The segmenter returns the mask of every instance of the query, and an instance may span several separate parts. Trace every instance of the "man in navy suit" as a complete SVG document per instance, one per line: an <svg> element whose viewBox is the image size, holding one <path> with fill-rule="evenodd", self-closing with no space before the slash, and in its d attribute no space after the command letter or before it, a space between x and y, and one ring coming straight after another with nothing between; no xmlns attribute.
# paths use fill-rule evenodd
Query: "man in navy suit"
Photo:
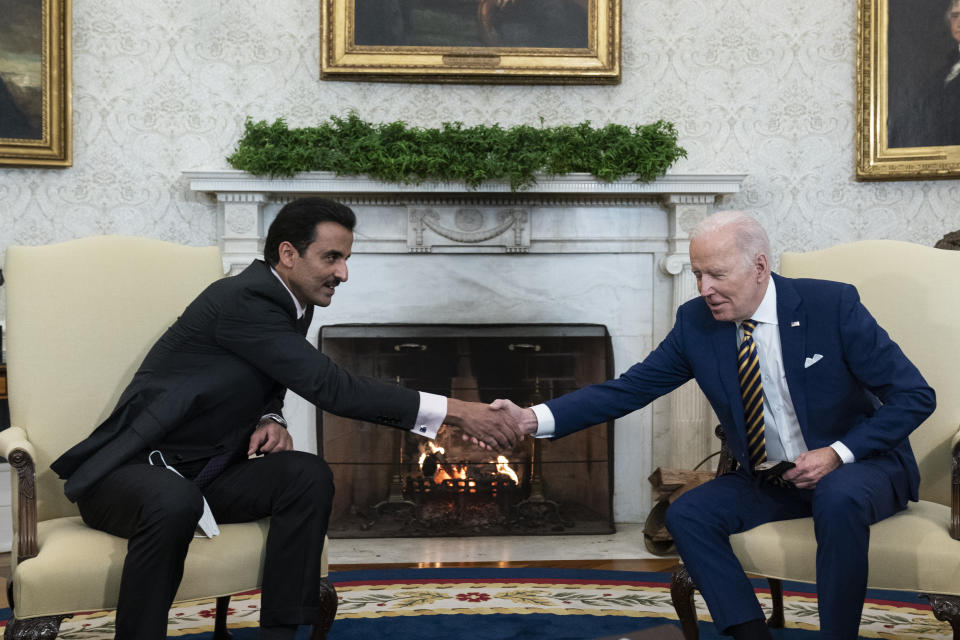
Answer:
<svg viewBox="0 0 960 640"><path fill-rule="evenodd" d="M770 272L768 236L757 222L741 212L722 212L705 219L691 235L690 258L701 296L680 306L673 329L655 351L616 380L586 387L526 410L503 400L493 405L513 412L524 431L542 437L559 437L638 409L694 378L722 423L739 468L683 494L667 511L666 521L684 563L702 593L717 627L735 638L770 638L761 607L729 544L729 536L770 521L813 516L818 544L816 573L822 638L856 639L865 591L870 525L905 508L907 500L916 500L920 475L907 437L935 409L935 395L919 372L864 307L853 285L818 280L785 278ZM745 337L744 323L752 328L762 382L763 453L767 462L788 461L796 465L781 475L782 481L764 481L751 461L738 368L738 349Z"/></svg>

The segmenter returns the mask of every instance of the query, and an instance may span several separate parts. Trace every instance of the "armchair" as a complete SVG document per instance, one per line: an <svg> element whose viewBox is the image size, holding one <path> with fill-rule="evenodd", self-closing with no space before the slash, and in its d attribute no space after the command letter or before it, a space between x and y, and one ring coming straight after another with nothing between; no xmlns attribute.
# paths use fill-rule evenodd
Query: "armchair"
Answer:
<svg viewBox="0 0 960 640"><path fill-rule="evenodd" d="M63 495L63 483L48 465L105 418L151 345L202 288L224 274L217 247L187 247L151 239L105 236L35 247L9 246L6 256L7 344L11 427L0 433L0 455L11 461L14 534L8 594L13 615L6 628L5 639L55 639L62 620L77 612L115 609L127 540L85 527L76 506ZM221 534L214 539L196 538L191 544L176 601L217 597L216 639L228 638L226 616L230 595L260 587L264 546L268 525L268 520L221 526ZM328 629L336 610L336 593L324 579L324 608L329 612ZM321 629L314 637L324 638L327 629Z"/></svg>
<svg viewBox="0 0 960 640"><path fill-rule="evenodd" d="M937 410L909 437L921 472L920 502L910 503L907 509L871 527L868 587L926 594L936 617L952 624L954 640L960 640L960 393L955 393L960 371L960 326L960 252L930 248L905 242L876 240L856 242L809 253L784 253L780 273L792 277L809 277L842 281L856 285L865 304L937 392ZM769 578L774 609L768 625L783 627L782 580L814 582L816 545L812 518L767 523L730 538L735 553L746 573ZM693 598L695 586L683 566L674 573L670 592L687 640L698 638L697 618Z"/></svg>

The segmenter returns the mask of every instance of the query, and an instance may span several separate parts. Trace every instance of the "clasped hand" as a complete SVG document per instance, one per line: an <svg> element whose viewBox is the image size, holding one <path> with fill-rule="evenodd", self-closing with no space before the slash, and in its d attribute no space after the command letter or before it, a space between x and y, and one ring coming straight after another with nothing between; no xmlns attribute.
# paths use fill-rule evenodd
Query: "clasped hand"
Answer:
<svg viewBox="0 0 960 640"><path fill-rule="evenodd" d="M513 448L524 435L535 434L537 425L536 417L532 409L520 407L508 400L499 399L488 405L474 402L467 402L451 399L448 403L448 422L460 427L463 431L463 438L482 448L489 450L507 450Z"/></svg>

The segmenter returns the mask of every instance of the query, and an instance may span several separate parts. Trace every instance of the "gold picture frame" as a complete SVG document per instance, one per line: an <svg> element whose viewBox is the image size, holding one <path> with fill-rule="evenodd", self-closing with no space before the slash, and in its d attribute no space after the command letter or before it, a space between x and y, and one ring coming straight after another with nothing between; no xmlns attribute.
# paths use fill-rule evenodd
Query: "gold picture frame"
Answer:
<svg viewBox="0 0 960 640"><path fill-rule="evenodd" d="M71 0L41 0L37 2L23 2L19 0L0 0L0 11L4 16L4 22L0 29L0 166L65 167L72 165L72 87L71 40L72 18Z"/></svg>
<svg viewBox="0 0 960 640"><path fill-rule="evenodd" d="M335 80L555 84L616 84L620 79L621 0L321 0L321 79Z"/></svg>
<svg viewBox="0 0 960 640"><path fill-rule="evenodd" d="M858 0L856 176L857 180L886 180L956 178L960 173L960 101L960 78L949 79L952 55L959 55L957 38L952 37L949 18L950 0L920 3L909 0Z"/></svg>

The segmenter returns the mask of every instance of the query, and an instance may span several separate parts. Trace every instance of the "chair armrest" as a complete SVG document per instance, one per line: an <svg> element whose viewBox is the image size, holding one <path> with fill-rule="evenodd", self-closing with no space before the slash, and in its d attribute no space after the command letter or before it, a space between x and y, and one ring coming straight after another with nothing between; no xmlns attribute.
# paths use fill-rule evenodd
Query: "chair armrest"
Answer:
<svg viewBox="0 0 960 640"><path fill-rule="evenodd" d="M33 446L29 441L24 430L19 427L12 427L0 431L0 457L10 458L12 453L16 449L23 449L31 458L35 458L35 452Z"/></svg>
<svg viewBox="0 0 960 640"><path fill-rule="evenodd" d="M953 438L951 447L952 455L951 492L951 517L950 534L952 538L960 540L960 429Z"/></svg>
<svg viewBox="0 0 960 640"><path fill-rule="evenodd" d="M715 428L715 434L721 443L720 455L717 467L716 477L735 470L738 465L729 448L724 430L721 424L717 424Z"/></svg>
<svg viewBox="0 0 960 640"><path fill-rule="evenodd" d="M19 427L11 427L0 432L0 456L6 457L17 475L17 490L13 497L15 509L15 522L17 563L37 555L38 551L37 538L37 514L36 495L35 450L27 438L24 430Z"/></svg>

